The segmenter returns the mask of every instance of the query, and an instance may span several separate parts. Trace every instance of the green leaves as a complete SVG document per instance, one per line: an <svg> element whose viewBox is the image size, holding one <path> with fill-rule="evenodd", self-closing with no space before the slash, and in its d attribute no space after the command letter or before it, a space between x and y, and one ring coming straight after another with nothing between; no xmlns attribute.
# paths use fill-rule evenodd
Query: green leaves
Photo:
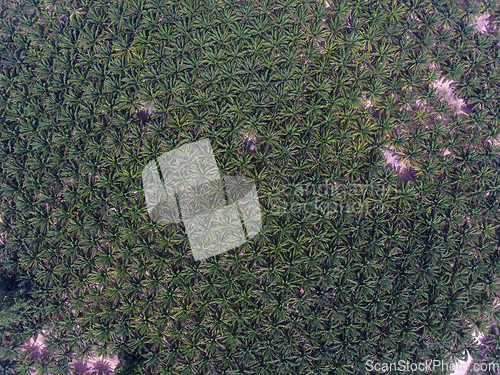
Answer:
<svg viewBox="0 0 500 375"><path fill-rule="evenodd" d="M453 345L457 354L469 344L453 337L466 326L458 320L465 315L476 319L485 305L498 266L493 243L499 228L497 180L498 157L489 145L497 135L497 33L475 33L468 19L479 10L472 6L439 1L336 2L326 9L321 1L240 2L216 1L84 1L80 4L38 4L25 0L1 10L0 134L0 171L3 175L0 191L2 269L18 272L23 277L34 275L47 287L32 299L46 304L42 322L51 321L62 352L77 345L76 333L68 333L67 303L74 307L85 345L118 348L137 358L136 373L304 373L340 373L346 363L354 363L353 374L364 373L365 358L407 358L431 355L422 345L432 345L434 357L442 356ZM140 174L145 163L182 144L209 137L222 174L244 174L257 184L264 226L258 238L203 263L193 263L183 225L153 223L146 213ZM436 97L432 85L440 71L466 103L467 116L454 114L450 105ZM391 144L412 170L412 179L405 184L385 164L379 148ZM270 195L274 192L292 212L277 212ZM309 193L286 195L292 180L295 186L310 186ZM313 190L326 182L346 195ZM277 192L270 188L271 180L279 181Z"/></svg>

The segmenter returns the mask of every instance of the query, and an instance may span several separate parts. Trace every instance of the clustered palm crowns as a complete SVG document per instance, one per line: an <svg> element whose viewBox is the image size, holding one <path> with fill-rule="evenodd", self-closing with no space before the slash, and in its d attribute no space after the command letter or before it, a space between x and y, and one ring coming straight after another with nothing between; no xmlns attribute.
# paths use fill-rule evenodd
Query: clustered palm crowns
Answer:
<svg viewBox="0 0 500 375"><path fill-rule="evenodd" d="M309 1L159 0L93 1L20 0L1 5L0 141L1 195L2 269L35 283L30 298L40 304L40 327L52 332L47 342L54 357L44 364L10 353L16 373L38 371L66 373L70 359L108 350L129 359L127 373L150 374L362 374L366 359L378 362L441 360L462 355L473 343L471 333L483 318L497 318L490 299L497 291L499 204L498 150L490 141L499 134L500 50L498 32L477 33L472 26L473 18L486 10L495 20L500 10L494 1L351 0L325 3ZM206 138L211 142L222 174L244 175L256 181L262 207L263 229L256 238L235 250L200 262L194 261L182 225L158 225L148 218L142 190L141 169L152 159L183 144ZM367 204L367 212L292 212L276 216L270 204L271 186L323 183L326 179L341 185L370 183L390 188L388 194L361 193L350 198ZM466 115L456 115L431 87L438 73L456 82L456 90L469 104ZM390 143L417 172L416 178L405 185L384 165L381 148ZM143 102L154 103L154 112L144 122L135 115ZM19 345L2 332L3 347ZM257 139L253 151L245 146L248 138Z"/></svg>

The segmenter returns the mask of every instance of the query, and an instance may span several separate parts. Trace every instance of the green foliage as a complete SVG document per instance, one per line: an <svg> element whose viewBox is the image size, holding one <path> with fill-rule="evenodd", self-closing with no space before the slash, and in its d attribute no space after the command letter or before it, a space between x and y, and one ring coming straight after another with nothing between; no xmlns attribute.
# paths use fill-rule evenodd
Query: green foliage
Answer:
<svg viewBox="0 0 500 375"><path fill-rule="evenodd" d="M120 362L114 370L114 374L119 375L138 375L142 374L141 366L144 366L145 359L140 357L136 357L128 355L126 355L121 358Z"/></svg>
<svg viewBox="0 0 500 375"><path fill-rule="evenodd" d="M35 335L38 329L40 328L38 318L39 314L33 301L28 294L31 288L30 283L18 280L13 276L1 272L0 285L0 374L10 374L13 370L20 353L19 349L25 341Z"/></svg>
<svg viewBox="0 0 500 375"><path fill-rule="evenodd" d="M497 25L500 8L496 3L405 0L331 1L326 9L322 1L148 0L19 0L0 5L0 229L2 269L17 280L33 280L29 300L23 288L4 289L9 297L2 303L1 334L22 339L33 333L25 323L37 315L28 308L42 306L40 323L51 328L53 356L36 365L54 372L95 349L100 354L120 354L127 358L116 372L148 374L235 373L278 374L363 374L365 360L385 362L459 358L474 347L472 323L485 314L498 292L499 203L498 148L491 142L499 133L499 31L477 33L471 24L475 16L487 10ZM142 169L150 160L183 144L209 138L222 173L255 179L262 208L263 229L259 235L239 248L200 262L193 260L183 226L154 224L147 215L141 179ZM291 200L307 208L328 203L334 198L295 194L291 186L318 186L326 181L345 190L369 184L378 189L347 194L345 204L356 209L276 213L275 201ZM463 116L441 101L431 84L439 75L454 80L456 92L467 102ZM393 146L413 170L406 184L385 166L382 146ZM15 361L21 354L8 348L0 357ZM16 372L28 371L33 365L19 360Z"/></svg>

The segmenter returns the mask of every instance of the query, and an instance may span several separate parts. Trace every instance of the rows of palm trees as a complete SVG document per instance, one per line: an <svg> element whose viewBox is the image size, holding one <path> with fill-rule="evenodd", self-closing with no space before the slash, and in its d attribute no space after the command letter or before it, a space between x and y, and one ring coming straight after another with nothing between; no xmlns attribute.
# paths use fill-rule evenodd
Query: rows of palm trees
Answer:
<svg viewBox="0 0 500 375"><path fill-rule="evenodd" d="M2 270L33 285L28 298L36 308L37 326L53 332L48 341L54 359L46 363L24 356L18 347L32 332L17 324L0 332L3 363L10 373L71 373L69 362L96 350L98 354L119 354L123 362L116 371L129 374L256 373L260 374L365 373L364 361L393 362L399 360L443 359L460 356L473 346L472 330L479 321L496 317L489 304L497 291L499 206L498 151L490 141L498 135L498 32L477 33L471 24L478 13L487 11L496 18L500 8L492 3L408 0L332 1L271 1L24 0L1 5L0 166L1 231L7 238L0 248ZM141 170L149 161L181 145L209 138L221 173L247 176L256 182L264 227L259 235L241 247L200 262L194 260L182 224L157 224L148 217L141 184ZM289 183L318 185L327 180L340 185L373 183L391 187L390 193L371 192L350 196L351 204L367 204L367 212L275 212L270 197L287 198ZM456 92L467 101L467 114L458 115L441 100L431 85L439 75L455 81ZM416 179L404 184L391 169L385 168L381 148L388 143L398 151L415 172ZM154 111L141 119L136 114L148 102ZM301 203L313 203L315 196L304 196Z"/></svg>

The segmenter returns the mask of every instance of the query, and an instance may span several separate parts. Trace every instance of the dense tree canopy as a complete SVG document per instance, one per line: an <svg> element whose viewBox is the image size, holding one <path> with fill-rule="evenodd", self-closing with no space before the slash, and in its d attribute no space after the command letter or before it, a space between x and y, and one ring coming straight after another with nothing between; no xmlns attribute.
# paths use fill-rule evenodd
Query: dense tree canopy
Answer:
<svg viewBox="0 0 500 375"><path fill-rule="evenodd" d="M500 204L499 149L494 142L499 133L500 44L496 21L500 8L495 1L356 0L320 2L309 0L251 1L217 0L12 0L0 6L0 172L1 266L5 273L30 284L29 299L41 318L39 327L51 332L48 343L53 360L37 362L21 352L12 373L69 373L72 358L82 358L94 349L128 358L119 366L125 374L364 374L366 360L378 362L445 360L479 352L471 333L498 318L492 302L498 291ZM183 224L157 224L147 216L140 171L151 160L179 146L202 139L210 139L221 174L243 175L256 182L264 222L261 233L241 247L202 261L194 261ZM468 103L460 114L441 99L432 84L440 76L454 81L456 93ZM321 209L333 198L331 194L297 194L296 186L318 186L326 182L340 191L350 209ZM383 149L390 144L411 168L411 179L405 183L384 162ZM485 33L474 30L475 17L488 11L494 22ZM277 210L274 202L293 201L308 209ZM1 326L2 346L15 345Z"/></svg>

